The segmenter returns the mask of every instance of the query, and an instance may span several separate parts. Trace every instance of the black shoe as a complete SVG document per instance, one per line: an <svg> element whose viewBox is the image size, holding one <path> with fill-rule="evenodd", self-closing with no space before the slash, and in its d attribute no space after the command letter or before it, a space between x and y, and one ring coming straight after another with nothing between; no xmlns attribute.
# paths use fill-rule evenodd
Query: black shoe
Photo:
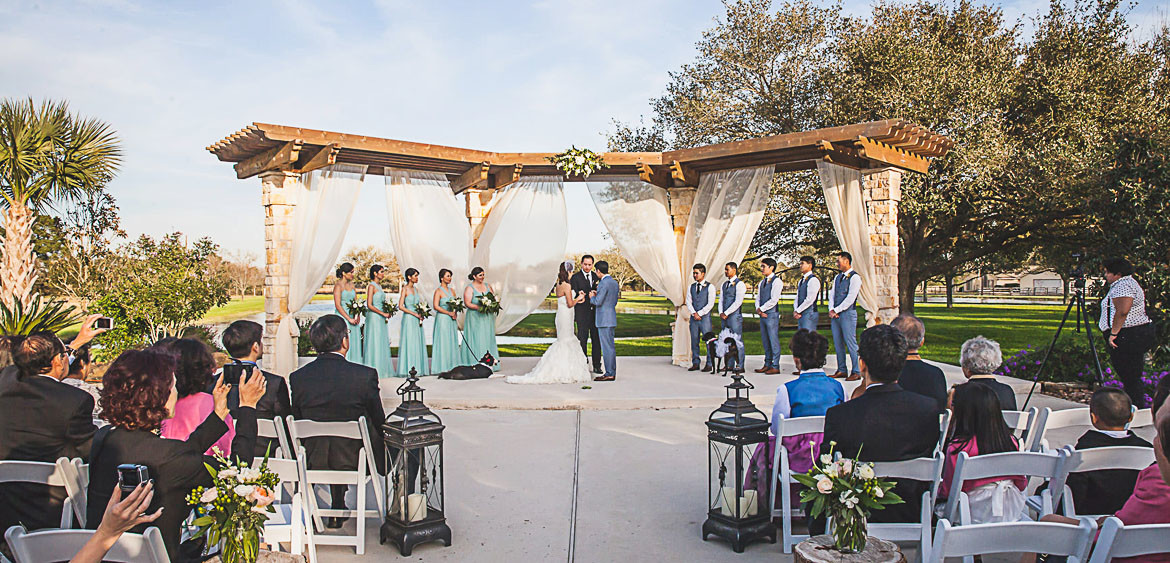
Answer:
<svg viewBox="0 0 1170 563"><path fill-rule="evenodd" d="M697 371L700 369L698 365L696 364L694 365L693 365L687 370L690 371Z"/></svg>
<svg viewBox="0 0 1170 563"><path fill-rule="evenodd" d="M345 522L349 518L335 517L330 518L325 518L325 524L326 528L333 529L338 529L343 527Z"/></svg>
<svg viewBox="0 0 1170 563"><path fill-rule="evenodd" d="M599 367L594 367L593 370L593 374L600 375L604 373L602 369Z"/></svg>

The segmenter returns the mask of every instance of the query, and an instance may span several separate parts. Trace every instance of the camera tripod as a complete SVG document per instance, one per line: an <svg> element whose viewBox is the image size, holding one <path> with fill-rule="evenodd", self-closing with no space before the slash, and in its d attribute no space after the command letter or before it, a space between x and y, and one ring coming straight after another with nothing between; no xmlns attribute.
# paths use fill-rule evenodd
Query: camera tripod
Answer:
<svg viewBox="0 0 1170 563"><path fill-rule="evenodd" d="M1096 370L1096 383L1100 386L1104 381L1103 371L1097 349L1095 348L1094 329L1088 316L1085 303L1086 283L1086 276L1083 267L1080 263L1081 255L1074 255L1078 260L1078 264L1071 274L1074 280L1073 285L1073 294L1067 306L1061 321L1033 379L1033 383L1027 397L1020 410L1026 410L1029 402L1033 395L1044 369L1069 318L1074 306L1076 307L1076 322L1075 331L1079 333L1083 325Z"/></svg>

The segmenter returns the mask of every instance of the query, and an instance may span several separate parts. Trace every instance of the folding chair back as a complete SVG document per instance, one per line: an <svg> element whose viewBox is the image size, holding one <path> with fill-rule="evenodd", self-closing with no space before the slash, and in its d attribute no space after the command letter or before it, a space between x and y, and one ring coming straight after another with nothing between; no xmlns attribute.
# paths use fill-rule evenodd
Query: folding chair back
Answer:
<svg viewBox="0 0 1170 563"><path fill-rule="evenodd" d="M784 553L791 553L792 546L809 537L805 535L792 535L792 521L795 516L804 516L799 507L792 508L793 499L792 486L797 483L791 477L792 473L788 461L788 451L781 443L784 437L823 432L825 416L811 416L810 417L782 418L777 421L779 435L775 436L775 445L772 462L772 483L770 504L772 517L780 517L782 521L782 549ZM780 496L780 507L777 509L776 495Z"/></svg>
<svg viewBox="0 0 1170 563"><path fill-rule="evenodd" d="M83 529L86 525L87 517L87 493L89 477L89 467L79 458L70 459L62 456L56 462L57 469L63 480L68 500L71 504L73 516ZM63 528L72 527L63 525Z"/></svg>
<svg viewBox="0 0 1170 563"><path fill-rule="evenodd" d="M1005 422L1014 435L1018 439L1019 451L1023 452L1028 451L1038 435L1044 433L1039 408L1033 407L1026 411L1002 411Z"/></svg>
<svg viewBox="0 0 1170 563"><path fill-rule="evenodd" d="M1059 487L1063 494L1055 497L1053 505L1063 499L1063 510L1065 515L1070 517L1087 516L1077 514L1074 500L1069 489L1066 485L1068 474L1113 469L1140 471L1152 464L1155 459L1153 448L1130 446L1116 446L1077 450L1069 446L1064 449L1066 457L1062 474L1059 478L1052 481L1052 488Z"/></svg>
<svg viewBox="0 0 1170 563"><path fill-rule="evenodd" d="M913 480L929 483L929 489L923 493L920 515L918 522L892 523L869 523L867 532L872 536L891 541L907 542L914 541L920 542L919 553L926 553L930 547L930 535L932 523L932 512L937 496L938 487L942 474L944 457L941 451L930 458L921 458L896 462L874 462L875 475L883 479L900 480Z"/></svg>
<svg viewBox="0 0 1170 563"><path fill-rule="evenodd" d="M944 451L946 439L948 434L950 422L952 415L952 409L948 409L939 415L939 430L940 428L938 444L936 444L935 453L942 452Z"/></svg>
<svg viewBox="0 0 1170 563"><path fill-rule="evenodd" d="M1127 428L1132 429L1143 427L1153 426L1154 423L1152 409L1141 409L1134 411L1132 420Z"/></svg>
<svg viewBox="0 0 1170 563"><path fill-rule="evenodd" d="M38 563L46 561L70 561L90 539L95 531L89 530L47 530L28 533L22 526L13 526L7 530L5 535L17 563ZM160 532L157 527L150 527L142 534L124 533L101 560L115 563L170 563Z"/></svg>
<svg viewBox="0 0 1170 563"><path fill-rule="evenodd" d="M26 461L0 460L0 483L33 483L61 487L65 487L65 478L56 463ZM66 498L63 505L60 523L60 528L68 528L72 527L74 508L70 498Z"/></svg>
<svg viewBox="0 0 1170 563"><path fill-rule="evenodd" d="M1104 523L1089 563L1105 563L1115 558L1170 553L1170 524L1157 524L1125 526L1119 518L1111 516Z"/></svg>
<svg viewBox="0 0 1170 563"><path fill-rule="evenodd" d="M279 416L272 419L257 419L257 436L261 438L276 439L279 447L274 451L269 452L269 457L274 458L279 458L292 459L292 450L284 428L284 424Z"/></svg>
<svg viewBox="0 0 1170 563"><path fill-rule="evenodd" d="M929 557L923 558L926 563L942 563L947 557L963 557L965 562L973 561L973 556L1000 553L1046 553L1052 555L1068 556L1070 562L1084 562L1096 528L1096 522L1082 521L1079 526L1065 524L1041 522L1022 522L969 525L954 527L944 518L936 526L933 544Z"/></svg>
<svg viewBox="0 0 1170 563"><path fill-rule="evenodd" d="M277 489L278 501L273 505L276 512L270 515L264 527L264 541L275 551L279 551L279 543L289 542L291 554L303 554L304 548L308 546L308 561L317 561L312 520L306 496L313 493L306 483L304 472L304 449L299 449L296 459L268 459L268 466L279 478L281 482ZM282 493L286 488L292 491L287 503Z"/></svg>
<svg viewBox="0 0 1170 563"><path fill-rule="evenodd" d="M1053 410L1045 406L1038 414L1042 430L1031 442L1030 451L1044 451L1050 449L1047 437L1052 430L1091 426L1092 422L1088 408L1080 408Z"/></svg>
<svg viewBox="0 0 1170 563"><path fill-rule="evenodd" d="M966 516L967 496L962 490L963 482L980 479L1015 476L1019 475L1051 481L1062 476L1066 454L1063 450L1056 452L1037 453L1033 452L1010 452L981 455L971 457L965 452L960 452L957 460L944 515L947 519L965 526L970 523ZM1052 513L1052 506L1043 506L1042 514Z"/></svg>

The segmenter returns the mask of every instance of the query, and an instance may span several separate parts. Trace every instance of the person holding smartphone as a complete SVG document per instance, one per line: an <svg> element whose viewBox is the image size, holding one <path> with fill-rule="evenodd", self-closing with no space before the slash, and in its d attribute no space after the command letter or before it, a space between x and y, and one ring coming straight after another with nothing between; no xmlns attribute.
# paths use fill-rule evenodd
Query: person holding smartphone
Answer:
<svg viewBox="0 0 1170 563"><path fill-rule="evenodd" d="M190 511L185 496L197 486L212 486L212 478L204 464L216 465L214 460L203 453L228 431L225 421L229 415L227 396L233 385L225 384L221 375L213 391L214 411L183 441L166 439L156 434L164 420L172 416L178 398L175 383L176 358L159 349L127 350L113 362L104 376L100 404L103 415L110 424L94 434L90 458L90 481L87 492L87 525L94 530L101 525L114 488L119 485L120 465L142 466L144 473L134 472L134 479L146 478L152 485L155 494L146 513L162 509L162 514L153 524L158 526L171 561L197 561L203 546L202 538L179 546L183 522ZM266 378L253 376L238 385L240 406L235 419L236 436L232 443L233 457L240 462L252 463L257 431L255 406L266 391ZM144 523L130 529L136 534L146 529Z"/></svg>

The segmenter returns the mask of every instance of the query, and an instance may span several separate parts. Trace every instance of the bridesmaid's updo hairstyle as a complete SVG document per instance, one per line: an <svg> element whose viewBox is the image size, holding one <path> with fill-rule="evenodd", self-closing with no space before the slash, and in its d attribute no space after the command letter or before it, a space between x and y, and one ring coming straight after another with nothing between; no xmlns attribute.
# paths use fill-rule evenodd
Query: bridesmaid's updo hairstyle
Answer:
<svg viewBox="0 0 1170 563"><path fill-rule="evenodd" d="M355 268L353 264L349 262L345 262L339 266L336 270L336 277L340 279L345 274L352 272Z"/></svg>
<svg viewBox="0 0 1170 563"><path fill-rule="evenodd" d="M371 266L369 273L369 277L372 283L376 274L380 271L384 269L384 266L375 264L375 265Z"/></svg>
<svg viewBox="0 0 1170 563"><path fill-rule="evenodd" d="M404 278L408 280L411 277L418 274L419 272L417 269L413 268L408 268L404 273Z"/></svg>
<svg viewBox="0 0 1170 563"><path fill-rule="evenodd" d="M452 274L452 271L448 269L444 268L443 268L439 270L438 275L438 279L440 283L441 283L444 277L448 274Z"/></svg>
<svg viewBox="0 0 1170 563"><path fill-rule="evenodd" d="M474 278L484 271L483 267L475 266L471 271L468 277L469 280L474 281Z"/></svg>

